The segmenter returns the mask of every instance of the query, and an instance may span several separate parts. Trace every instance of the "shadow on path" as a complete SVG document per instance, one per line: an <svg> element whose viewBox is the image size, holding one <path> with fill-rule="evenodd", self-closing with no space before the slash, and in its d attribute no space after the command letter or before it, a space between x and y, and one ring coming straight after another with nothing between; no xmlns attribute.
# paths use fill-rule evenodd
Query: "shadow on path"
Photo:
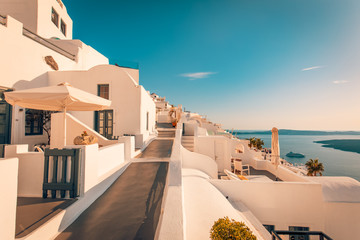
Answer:
<svg viewBox="0 0 360 240"><path fill-rule="evenodd" d="M117 239L154 239L161 211L162 198L163 196L168 168L168 162L143 162L141 163L132 163L126 170L110 187L105 193L101 196L86 210L63 232L56 238L57 240L70 239L104 240Z"/></svg>

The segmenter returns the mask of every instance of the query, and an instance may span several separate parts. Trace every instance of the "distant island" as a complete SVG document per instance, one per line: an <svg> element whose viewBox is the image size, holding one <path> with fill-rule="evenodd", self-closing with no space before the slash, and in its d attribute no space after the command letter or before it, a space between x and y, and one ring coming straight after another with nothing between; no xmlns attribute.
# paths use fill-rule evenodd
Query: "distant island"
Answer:
<svg viewBox="0 0 360 240"><path fill-rule="evenodd" d="M306 156L300 153L298 153L290 152L286 154L287 157L298 158L303 158Z"/></svg>
<svg viewBox="0 0 360 240"><path fill-rule="evenodd" d="M314 135L318 136L323 135L360 135L360 131L323 131L303 130L294 130L284 129L280 129L279 131L279 135ZM271 135L271 130L262 131L250 130L227 130L228 132L232 132L234 135L249 134Z"/></svg>
<svg viewBox="0 0 360 240"><path fill-rule="evenodd" d="M352 152L360 154L360 139L335 139L337 140L332 140L314 141L314 143L324 144L321 146L323 147L332 148L344 151Z"/></svg>

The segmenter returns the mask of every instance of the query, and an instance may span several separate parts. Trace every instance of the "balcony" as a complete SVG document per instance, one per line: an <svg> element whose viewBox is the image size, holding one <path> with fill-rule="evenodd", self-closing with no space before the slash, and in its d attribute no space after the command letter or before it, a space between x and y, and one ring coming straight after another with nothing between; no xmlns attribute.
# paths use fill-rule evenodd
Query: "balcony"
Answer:
<svg viewBox="0 0 360 240"><path fill-rule="evenodd" d="M273 231L271 232L272 236L272 240L282 240L282 238L278 235L284 235L289 236L289 238L290 240L294 239L300 239L309 240L310 238L310 236L319 236L319 240L334 240L328 236L324 233L319 231Z"/></svg>

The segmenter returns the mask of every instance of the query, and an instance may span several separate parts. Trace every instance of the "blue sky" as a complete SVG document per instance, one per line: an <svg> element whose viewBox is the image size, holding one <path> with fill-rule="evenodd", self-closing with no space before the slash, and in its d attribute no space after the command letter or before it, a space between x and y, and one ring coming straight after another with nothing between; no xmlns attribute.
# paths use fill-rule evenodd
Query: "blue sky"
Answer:
<svg viewBox="0 0 360 240"><path fill-rule="evenodd" d="M74 23L74 37L90 45L113 61L126 61L140 63L140 83L148 90L166 97L173 105L182 104L187 109L207 116L211 121L222 123L224 128L247 129L270 129L275 126L279 128L333 130L360 130L359 92L360 60L360 1L352 0L287 0L267 1L233 0L151 1L145 0L111 1L79 0L75 1L63 0Z"/></svg>

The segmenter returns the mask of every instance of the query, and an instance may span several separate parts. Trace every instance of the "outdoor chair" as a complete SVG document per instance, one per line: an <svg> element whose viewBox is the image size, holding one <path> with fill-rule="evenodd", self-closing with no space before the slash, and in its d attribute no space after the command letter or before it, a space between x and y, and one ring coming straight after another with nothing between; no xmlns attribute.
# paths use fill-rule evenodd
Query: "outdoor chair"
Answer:
<svg viewBox="0 0 360 240"><path fill-rule="evenodd" d="M235 159L234 162L234 173L238 172L236 171L240 172L241 175L245 175L242 173L247 172L247 175L250 175L250 168L249 164L243 165L241 160L239 159Z"/></svg>

